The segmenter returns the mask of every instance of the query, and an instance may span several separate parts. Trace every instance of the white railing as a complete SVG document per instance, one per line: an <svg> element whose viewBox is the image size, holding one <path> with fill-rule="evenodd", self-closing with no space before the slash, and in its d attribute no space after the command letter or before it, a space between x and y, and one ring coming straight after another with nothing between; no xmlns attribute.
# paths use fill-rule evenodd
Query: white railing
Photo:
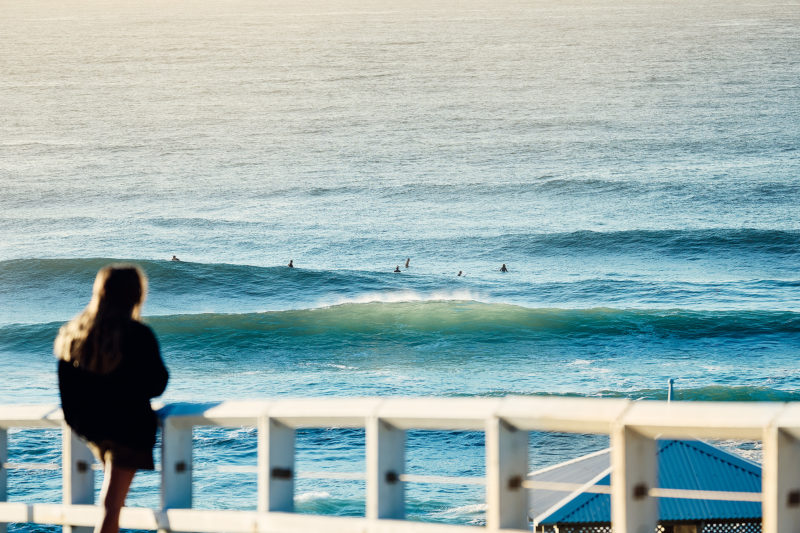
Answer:
<svg viewBox="0 0 800 533"><path fill-rule="evenodd" d="M162 421L161 509L124 508L120 520L123 528L201 532L340 533L471 532L529 531L526 489L575 490L578 485L538 483L526 479L528 468L528 431L608 434L612 444L612 523L616 533L651 533L657 520L657 498L672 497L762 502L764 533L800 532L800 403L732 403L631 401L619 399L535 398L330 398L265 401L229 401L216 404L169 404L159 411ZM56 406L0 405L0 523L21 522L64 525L67 531L81 531L97 522L100 508L93 506L94 484L91 454L63 423L62 413ZM469 430L485 432L486 478L476 481L486 485L486 527L463 526L404 521L404 485L413 482L442 482L440 478L404 474L406 429ZM366 480L366 512L363 518L320 516L293 513L296 428L365 428L366 440L366 474L341 474L341 478ZM762 493L690 491L680 491L657 487L656 438L756 439L763 442ZM257 427L257 511L192 509L192 430L193 426ZM63 428L62 451L63 504L32 504L7 501L7 477L8 461L7 430L11 428Z"/></svg>

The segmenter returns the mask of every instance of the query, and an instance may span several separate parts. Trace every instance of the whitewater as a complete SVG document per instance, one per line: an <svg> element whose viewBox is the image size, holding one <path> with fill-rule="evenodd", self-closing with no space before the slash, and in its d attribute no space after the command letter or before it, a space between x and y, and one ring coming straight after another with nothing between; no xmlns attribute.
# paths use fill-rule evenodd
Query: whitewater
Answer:
<svg viewBox="0 0 800 533"><path fill-rule="evenodd" d="M0 327L0 403L58 403L52 341L57 329L87 304L96 270L112 262L136 262L150 277L144 320L155 330L172 377L163 402L277 397L562 395L664 400L667 380L675 378L677 401L800 401L800 224L796 215L800 199L800 8L785 2L505 2L253 2L32 2L0 2ZM255 475L223 473L216 466L255 462L254 429L195 431L197 507L254 508ZM410 432L408 472L480 476L483 466L482 436L466 432ZM298 468L362 471L364 434L357 430L300 431ZM409 516L419 520L481 524L482 491L434 486L409 488ZM296 505L301 512L363 515L362 482L298 480ZM605 437L534 434L530 465L546 466L607 446ZM11 462L58 462L59 432L17 432L10 435ZM9 499L57 501L60 481L56 471L30 477L9 472ZM144 473L133 485L130 504L156 506L158 477ZM757 445L729 442L729 448L758 459Z"/></svg>

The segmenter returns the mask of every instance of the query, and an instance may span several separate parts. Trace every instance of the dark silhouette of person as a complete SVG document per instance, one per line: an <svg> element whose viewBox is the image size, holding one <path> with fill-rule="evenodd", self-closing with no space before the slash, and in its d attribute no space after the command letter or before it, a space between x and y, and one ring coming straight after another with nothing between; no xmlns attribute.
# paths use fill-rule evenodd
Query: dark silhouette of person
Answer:
<svg viewBox="0 0 800 533"><path fill-rule="evenodd" d="M407 269L409 268L410 258L407 258L406 262L405 263L405 268Z"/></svg>
<svg viewBox="0 0 800 533"><path fill-rule="evenodd" d="M60 328L53 350L58 358L58 377L62 408L66 422L75 433L87 441L87 445L104 466L104 479L100 497L102 504L101 520L94 531L98 533L117 533L119 529L119 516L136 470L154 470L153 449L156 440L157 418L150 405L151 398L161 395L166 387L169 375L161 358L158 342L152 330L140 321L140 310L146 295L146 278L138 267L131 265L111 265L101 269L95 279L92 298L83 312Z"/></svg>
<svg viewBox="0 0 800 533"><path fill-rule="evenodd" d="M401 271L399 267L399 265L397 265L395 271L394 269L394 273L400 273Z"/></svg>
<svg viewBox="0 0 800 533"><path fill-rule="evenodd" d="M287 266L290 268L294 268L293 261L291 258Z"/></svg>
<svg viewBox="0 0 800 533"><path fill-rule="evenodd" d="M463 276L462 275L462 271L460 269L457 275L459 277Z"/></svg>
<svg viewBox="0 0 800 533"><path fill-rule="evenodd" d="M508 272L508 270L506 266L506 264L502 264L501 269L500 267L500 272Z"/></svg>
<svg viewBox="0 0 800 533"><path fill-rule="evenodd" d="M175 255L173 255L171 259L171 261L178 262L182 261Z"/></svg>

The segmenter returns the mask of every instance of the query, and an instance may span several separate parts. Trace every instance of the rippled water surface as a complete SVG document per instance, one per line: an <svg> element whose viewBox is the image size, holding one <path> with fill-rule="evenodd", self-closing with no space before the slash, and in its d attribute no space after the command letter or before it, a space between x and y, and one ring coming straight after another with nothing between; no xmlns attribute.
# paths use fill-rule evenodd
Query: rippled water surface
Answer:
<svg viewBox="0 0 800 533"><path fill-rule="evenodd" d="M667 378L676 378L678 400L799 400L800 226L800 5L795 2L581 1L555 2L354 2L76 2L0 2L0 361L0 403L57 403L51 342L59 326L86 305L96 269L115 260L137 261L151 278L145 319L157 333L172 377L164 401L205 401L228 398L383 395L481 396L558 394L664 399ZM254 464L255 431L196 430L196 505L210 507L254 507L255 475L218 472L219 463ZM407 469L446 475L482 475L484 453L480 434L411 432ZM301 432L297 460L305 469L363 470L364 432L332 429ZM408 515L421 520L482 523L482 491L434 486L409 488ZM362 483L300 481L295 497L304 512L363 515ZM537 468L604 447L603 438L532 435L531 464ZM20 431L10 433L11 461L58 462L59 432ZM10 500L59 501L59 475L10 472ZM133 484L131 504L157 506L157 475L143 474ZM729 445L753 457L751 445Z"/></svg>

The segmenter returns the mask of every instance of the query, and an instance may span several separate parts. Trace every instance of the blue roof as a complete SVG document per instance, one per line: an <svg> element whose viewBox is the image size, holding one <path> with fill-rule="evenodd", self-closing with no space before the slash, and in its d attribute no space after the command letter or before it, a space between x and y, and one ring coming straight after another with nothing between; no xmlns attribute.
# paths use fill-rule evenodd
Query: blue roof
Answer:
<svg viewBox="0 0 800 533"><path fill-rule="evenodd" d="M659 440L657 449L659 486L663 488L727 491L759 492L761 488L761 467L757 464L700 441ZM760 519L762 512L759 502L738 502L711 500L697 500L666 498L659 498L659 520L663 522L717 519ZM610 496L606 494L596 494L581 492L538 522L543 525L568 524L608 523L611 519ZM595 485L609 485L611 473L607 474L596 481Z"/></svg>

